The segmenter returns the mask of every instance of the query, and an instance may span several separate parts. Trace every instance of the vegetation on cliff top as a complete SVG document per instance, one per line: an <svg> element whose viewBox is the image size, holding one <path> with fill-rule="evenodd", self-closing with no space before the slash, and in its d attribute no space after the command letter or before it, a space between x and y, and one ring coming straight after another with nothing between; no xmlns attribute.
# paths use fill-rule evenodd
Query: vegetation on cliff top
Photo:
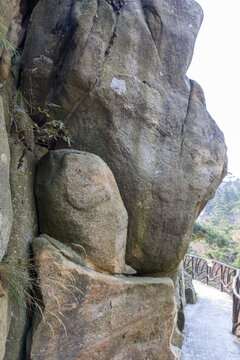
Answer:
<svg viewBox="0 0 240 360"><path fill-rule="evenodd" d="M227 180L223 182L217 191L214 199L210 200L195 224L191 243L189 248L189 252L200 256L213 258L239 268L240 266L240 179L236 179L230 174L228 174Z"/></svg>

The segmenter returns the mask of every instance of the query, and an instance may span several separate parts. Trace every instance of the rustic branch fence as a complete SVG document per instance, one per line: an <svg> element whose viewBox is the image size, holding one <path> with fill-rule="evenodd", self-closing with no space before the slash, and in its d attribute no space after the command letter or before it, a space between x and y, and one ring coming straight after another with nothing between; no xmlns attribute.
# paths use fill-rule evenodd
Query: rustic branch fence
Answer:
<svg viewBox="0 0 240 360"><path fill-rule="evenodd" d="M220 290L227 293L232 296L233 300L232 323L232 332L240 337L237 333L237 329L240 325L240 270L220 262L213 260L206 259L198 256L186 254L184 260L184 268L188 273L192 275L192 278L201 281L206 282L207 285L211 285L218 288Z"/></svg>

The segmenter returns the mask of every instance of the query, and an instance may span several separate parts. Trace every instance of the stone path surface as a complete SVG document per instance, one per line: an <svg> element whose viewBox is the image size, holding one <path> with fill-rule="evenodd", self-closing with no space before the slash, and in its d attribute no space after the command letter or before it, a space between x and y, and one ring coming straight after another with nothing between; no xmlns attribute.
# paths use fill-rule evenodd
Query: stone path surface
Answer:
<svg viewBox="0 0 240 360"><path fill-rule="evenodd" d="M183 333L185 337L182 350L182 360L240 360L240 345L236 337L231 332L232 308L232 300L230 296L210 286L205 285L197 281L193 281L198 297L196 304L188 305L185 310L185 327Z"/></svg>

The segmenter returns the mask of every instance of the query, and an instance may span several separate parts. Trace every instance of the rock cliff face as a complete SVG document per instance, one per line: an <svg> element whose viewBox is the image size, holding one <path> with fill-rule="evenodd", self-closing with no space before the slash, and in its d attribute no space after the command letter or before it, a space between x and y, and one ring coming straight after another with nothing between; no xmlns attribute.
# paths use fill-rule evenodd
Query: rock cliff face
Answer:
<svg viewBox="0 0 240 360"><path fill-rule="evenodd" d="M175 315L174 290L173 282L168 278L116 277L89 270L69 261L53 246L42 236L34 240L33 246L45 307L44 318L38 326L34 334L31 359L36 360L42 360L55 358L59 360L64 360L69 357L73 359L86 360L112 359L117 360L136 359L176 359L170 344Z"/></svg>
<svg viewBox="0 0 240 360"><path fill-rule="evenodd" d="M177 307L182 311L183 305L178 299L181 289L176 276L179 264L187 248L195 219L216 190L226 172L226 148L223 135L207 111L203 93L199 85L185 76L191 60L194 44L202 19L202 10L194 0L68 0L0 1L0 36L4 44L0 52L0 94L4 100L0 104L0 259L0 313L4 312L0 326L0 360L100 359L105 360L178 360L182 339L177 327ZM14 46L21 48L21 55L13 51ZM71 150L67 149L66 140L71 141Z"/></svg>
<svg viewBox="0 0 240 360"><path fill-rule="evenodd" d="M127 246L127 262L141 273L161 272L173 270L181 260L188 245L188 240L196 217L208 199L212 197L224 174L225 150L224 137L206 110L204 96L199 85L187 79L185 74L191 60L195 39L202 20L202 10L195 1L121 1L121 8L105 0L78 1L73 3L69 0L62 1L56 10L55 1L47 1L39 1L34 10L22 58L23 70L22 78L23 90L27 98L38 106L46 107L48 103L55 103L59 106L53 115L66 121L75 148L92 152L104 159L115 175L129 218L129 228Z"/></svg>

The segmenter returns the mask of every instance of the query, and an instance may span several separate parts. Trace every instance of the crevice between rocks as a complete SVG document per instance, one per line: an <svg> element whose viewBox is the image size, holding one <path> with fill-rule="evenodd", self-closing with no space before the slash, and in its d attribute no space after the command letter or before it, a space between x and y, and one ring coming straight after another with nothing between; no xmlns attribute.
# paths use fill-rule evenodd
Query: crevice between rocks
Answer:
<svg viewBox="0 0 240 360"><path fill-rule="evenodd" d="M24 161L24 157L26 152L26 149L24 148L21 156L18 163L17 169L20 169L22 166Z"/></svg>
<svg viewBox="0 0 240 360"><path fill-rule="evenodd" d="M158 53L159 57L160 60L161 58L161 56L160 51L162 38L163 30L164 26L161 18L159 14L153 6L149 5L148 1L144 0L142 0L142 7L145 18L145 21L149 30L151 37ZM153 16L158 18L160 26L159 37L158 45L156 42L155 36L152 30L147 14L148 12L152 14Z"/></svg>
<svg viewBox="0 0 240 360"><path fill-rule="evenodd" d="M107 3L111 5L116 15L116 22L112 35L110 39L109 44L105 52L105 56L108 56L113 45L114 45L115 39L117 36L117 27L121 10L124 5L125 5L126 1L127 0L105 0ZM103 66L105 62L106 61L104 61Z"/></svg>
<svg viewBox="0 0 240 360"><path fill-rule="evenodd" d="M127 0L105 0L108 4L112 6L113 9L116 14L116 15L120 15L121 8L125 5L126 1Z"/></svg>
<svg viewBox="0 0 240 360"><path fill-rule="evenodd" d="M72 24L66 44L64 54L65 55L61 56L61 61L58 61L57 68L55 72L54 78L52 83L52 87L53 91L57 86L61 72L64 66L66 58L70 50L74 49L76 46L74 38L74 31L78 26L77 22L76 24ZM97 0L97 9L95 14L93 17L92 25L87 37L87 38L82 47L81 51L79 55L80 59L87 45L96 21L96 19L100 4L100 0ZM75 110L76 106L79 102L78 100L77 100L73 107L72 111L67 116L65 120L66 124L71 115ZM73 7L76 3L72 0L71 7L70 18L72 21L72 15ZM89 94L87 93L85 97L84 98ZM88 90L91 91L91 89Z"/></svg>
<svg viewBox="0 0 240 360"><path fill-rule="evenodd" d="M66 124L68 120L77 109L80 104L84 102L91 92L96 88L100 81L100 78L104 68L107 58L110 54L110 51L114 43L117 36L117 27L122 8L125 4L127 0L119 0L121 1L113 0L104 0L110 5L111 5L116 15L116 22L114 27L113 32L110 38L109 43L105 51L105 57L101 67L96 78L96 80L92 87L86 92L84 96L79 98L75 103L71 111L67 116L65 120ZM92 32L94 26L97 13L100 6L100 0L98 0L98 8L95 15L93 20L93 24L90 31L89 32L88 37L86 41L82 50L82 52L83 52L88 42L90 36Z"/></svg>
<svg viewBox="0 0 240 360"><path fill-rule="evenodd" d="M184 142L184 138L185 126L188 118L191 102L193 90L193 82L190 78L190 89L189 93L188 104L185 118L182 124L181 131L181 135L180 133L181 139L180 154L180 158L181 157L183 150Z"/></svg>
<svg viewBox="0 0 240 360"><path fill-rule="evenodd" d="M111 48L114 44L115 39L117 36L116 30L117 28L118 19L117 17L116 25L115 25L113 33L110 39L109 44L105 52L105 56L108 56L110 54L110 50Z"/></svg>
<svg viewBox="0 0 240 360"><path fill-rule="evenodd" d="M41 321L44 314L45 304L44 306L43 297L40 288L38 284L38 276L37 271L35 267L34 256L32 247L30 244L29 255L30 271L30 275L34 282L32 289L29 294L33 299L32 303L29 303L27 309L29 322L28 323L28 327L26 332L24 348L24 356L21 360L31 360L31 356L32 338L34 333L34 329L36 329L38 325Z"/></svg>

